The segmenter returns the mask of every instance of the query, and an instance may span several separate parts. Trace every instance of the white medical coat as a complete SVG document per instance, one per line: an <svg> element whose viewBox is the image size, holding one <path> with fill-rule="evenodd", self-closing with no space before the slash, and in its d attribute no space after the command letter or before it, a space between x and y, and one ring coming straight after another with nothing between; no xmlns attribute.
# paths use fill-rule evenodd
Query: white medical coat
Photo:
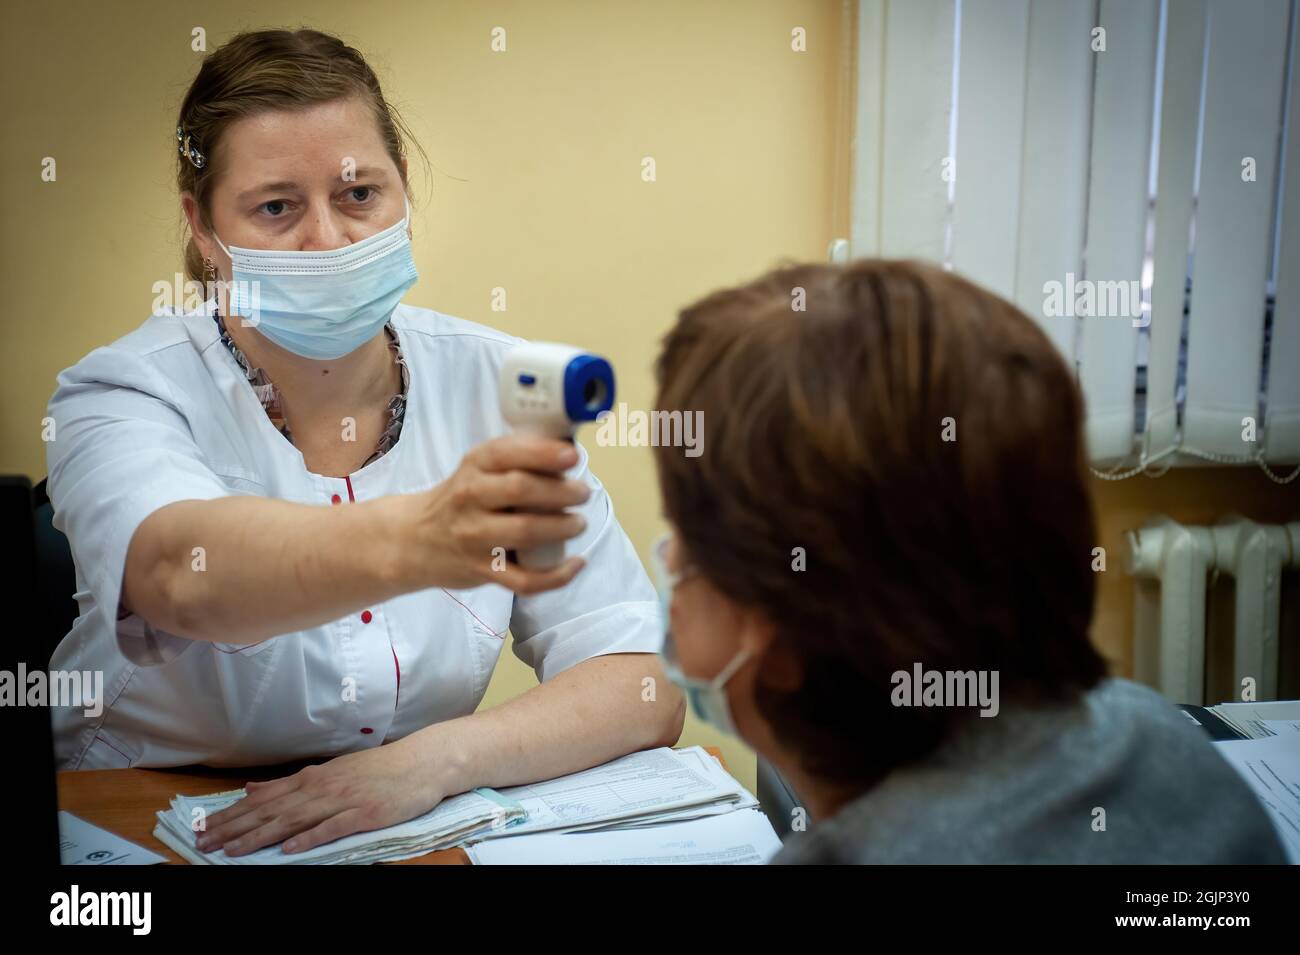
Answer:
<svg viewBox="0 0 1300 955"><path fill-rule="evenodd" d="M557 591L519 597L495 583L462 590L430 588L369 606L327 624L243 646L186 639L155 628L137 615L116 619L127 548L135 529L153 511L175 501L247 494L327 507L431 488L451 475L470 448L509 430L499 411L497 373L504 354L522 339L430 310L400 304L392 318L411 377L402 435L388 453L343 478L309 473L301 453L274 428L238 363L221 343L211 314L159 315L60 373L48 411L55 424L54 439L46 443L54 525L68 536L76 566L80 615L50 661L52 670L103 671L103 713L89 718L82 707L53 708L57 758L61 769L204 764L219 766L255 765L362 750L476 710L510 629L516 655L545 680L595 655L656 651L661 640L654 590L583 450L570 475L584 479L594 492L581 508L588 526L567 548L588 561L573 583Z"/></svg>

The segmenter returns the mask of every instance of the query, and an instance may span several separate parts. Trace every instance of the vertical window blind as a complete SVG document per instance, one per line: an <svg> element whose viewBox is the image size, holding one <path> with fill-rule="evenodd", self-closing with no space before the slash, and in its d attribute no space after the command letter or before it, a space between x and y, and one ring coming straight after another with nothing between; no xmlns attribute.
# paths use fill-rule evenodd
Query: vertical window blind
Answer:
<svg viewBox="0 0 1300 955"><path fill-rule="evenodd" d="M1296 65L1297 0L858 0L850 247L854 256L914 257L940 262L1015 302L1039 324L1076 369L1088 403L1089 455L1102 476L1117 477L1202 462L1258 465L1276 481L1294 480L1300 466L1300 141L1300 79Z"/></svg>

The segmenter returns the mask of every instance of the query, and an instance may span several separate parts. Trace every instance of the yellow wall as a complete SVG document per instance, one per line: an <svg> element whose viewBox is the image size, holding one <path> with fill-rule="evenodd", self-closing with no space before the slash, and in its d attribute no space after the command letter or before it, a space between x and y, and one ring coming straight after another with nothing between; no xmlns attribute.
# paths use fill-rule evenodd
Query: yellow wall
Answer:
<svg viewBox="0 0 1300 955"><path fill-rule="evenodd" d="M60 1L7 7L0 95L8 126L0 150L7 205L0 230L0 270L6 305L0 318L0 471L45 475L39 423L58 371L143 322L153 301L153 284L180 271L180 218L173 186L175 109L201 58L189 48L192 28L206 28L209 50L240 28L309 25L340 34L365 53L433 160L431 179L416 161L416 252L422 279L407 300L531 337L576 342L611 356L619 374L620 399L644 409L652 399L651 360L677 308L714 288L752 277L784 258L821 259L831 238L846 234L847 178L843 5L835 0L728 3L656 2L223 3L143 2L120 4ZM1265 520L1297 515L1296 496L1245 470L1191 472L1097 487L1103 543L1113 558L1101 587L1096 638L1123 673L1131 666L1132 588L1114 558L1122 552L1121 533L1158 509L1184 520L1210 520L1233 508ZM590 440L592 461L640 553L662 527L649 449L599 448ZM752 787L754 759L747 750L690 720L682 743L719 743L735 774ZM533 682L533 674L505 652L484 705L512 697ZM489 52L489 30L506 27L508 53ZM799 25L808 32L808 53L792 53L789 33ZM492 313L489 293L506 287L509 310ZM40 181L41 160L57 159L57 182ZM641 181L644 156L657 163L657 182Z"/></svg>
<svg viewBox="0 0 1300 955"><path fill-rule="evenodd" d="M431 179L414 160L416 255L422 278L406 300L530 337L579 343L613 358L622 399L635 408L650 407L655 346L680 306L722 284L748 279L784 258L820 259L838 227L831 210L843 204L845 159L836 160L832 112L839 107L840 2L490 2L136 2L55 2L6 5L1 97L7 124L0 159L7 195L0 242L5 307L0 318L0 471L45 476L39 424L59 370L140 324L150 312L155 281L169 281L180 269L180 209L174 187L176 109L202 58L190 49L192 28L203 26L211 50L238 29L308 25L341 35L365 54L433 160ZM661 525L649 449L598 448L591 439L592 467L609 488L622 524L643 555ZM683 743L721 743L730 767L752 786L754 758L743 748L692 723ZM533 675L507 652L489 690L488 703L508 698L532 683ZM800 25L808 34L808 53L791 52L790 31ZM489 31L506 27L507 53L491 53ZM508 311L490 311L491 289L507 289ZM57 182L41 182L41 160L57 160ZM657 182L641 181L641 160L655 158Z"/></svg>

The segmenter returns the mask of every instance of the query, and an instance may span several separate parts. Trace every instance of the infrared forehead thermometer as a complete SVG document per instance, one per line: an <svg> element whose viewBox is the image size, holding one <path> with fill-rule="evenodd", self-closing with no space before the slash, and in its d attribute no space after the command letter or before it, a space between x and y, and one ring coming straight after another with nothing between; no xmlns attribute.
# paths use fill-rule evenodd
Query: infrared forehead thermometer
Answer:
<svg viewBox="0 0 1300 955"><path fill-rule="evenodd" d="M606 359L571 346L556 343L530 342L516 347L506 357L500 370L499 393L502 414L514 430L572 441L578 425L593 420L612 407L615 390L613 369ZM564 542L557 542L517 552L518 565L527 569L551 569L564 560Z"/></svg>

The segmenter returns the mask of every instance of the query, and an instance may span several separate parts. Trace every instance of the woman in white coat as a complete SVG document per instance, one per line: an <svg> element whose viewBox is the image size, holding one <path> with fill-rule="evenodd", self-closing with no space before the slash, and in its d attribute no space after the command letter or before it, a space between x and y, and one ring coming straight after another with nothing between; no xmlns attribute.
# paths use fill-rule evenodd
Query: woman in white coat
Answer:
<svg viewBox="0 0 1300 955"><path fill-rule="evenodd" d="M52 660L52 669L104 672L103 712L56 710L57 753L63 768L182 765L246 766L325 756L338 758L251 789L247 799L211 819L201 847L241 854L284 840L290 852L413 817L455 792L553 777L678 738L685 708L653 656L661 641L654 592L580 444L510 435L498 408L497 369L518 338L398 301L417 278L411 252L404 129L362 56L333 37L302 29L241 34L206 58L181 107L178 132L179 189L191 232L186 271L216 289L202 309L161 314L61 373L48 410L57 431L48 446L50 500L77 562L79 617ZM536 670L541 684L501 707L476 712L509 628L517 655ZM554 571L528 571L494 553L563 540L571 557Z"/></svg>

